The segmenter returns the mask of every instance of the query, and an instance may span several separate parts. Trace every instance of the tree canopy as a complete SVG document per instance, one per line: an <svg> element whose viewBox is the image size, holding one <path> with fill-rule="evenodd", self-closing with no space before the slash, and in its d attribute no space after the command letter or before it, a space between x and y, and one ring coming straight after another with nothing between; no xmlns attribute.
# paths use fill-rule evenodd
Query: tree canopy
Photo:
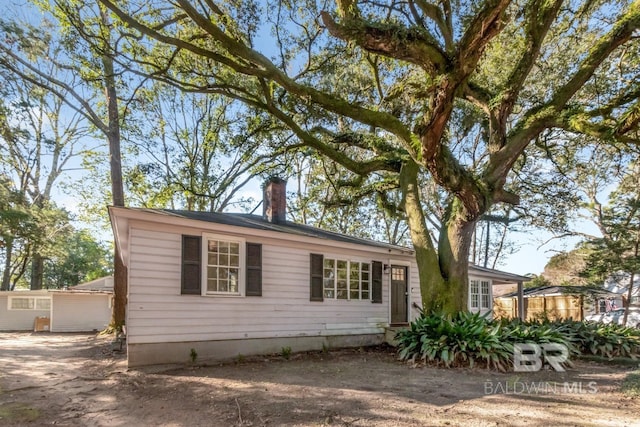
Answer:
<svg viewBox="0 0 640 427"><path fill-rule="evenodd" d="M191 2L176 0L161 8L154 2L132 1L125 3L100 0L125 27L114 47L114 57L132 71L190 91L224 95L265 113L296 136L289 148L309 147L352 173L346 185L375 188L381 182L394 183L403 195L398 208L406 215L421 272L424 308L458 312L466 307L467 262L473 231L479 218L497 203L517 205L521 197L510 188L514 168L527 161L526 148L541 138L555 137L564 144L572 144L568 136L583 135L603 141L637 144L639 123L637 32L640 22L640 1L593 2L531 0L527 1L491 0L472 2L400 2L338 1L334 8L328 3L274 1ZM437 244L427 232L418 177L422 170L447 194L446 206Z"/></svg>
<svg viewBox="0 0 640 427"><path fill-rule="evenodd" d="M191 2L184 0L166 2L97 0L97 5L73 0L40 2L61 23L69 58L79 60L69 75L109 90L105 109L92 90L85 101L74 82L46 78L28 54L29 43L14 38L1 65L53 92L67 89L72 106L112 141L122 131L132 153L150 152L156 155L153 162L134 164L125 178L141 194L152 193L159 204L171 202L166 195L179 188L188 207L215 210L224 205L230 193L224 192L250 175L265 172L263 158L275 172L320 171L325 181L306 178L309 194L297 197L296 215L330 220L339 229L350 214L358 221L367 217L349 208L377 206L388 238L401 238L404 221L418 261L424 309L452 312L466 310L468 261L480 259L473 242L478 223L485 220L486 233L493 228L488 218L501 218L505 225L517 217L562 231L567 219L556 211L571 211L587 199L576 194L586 175L578 173L604 150L604 160L628 159L629 148L640 143L640 63L640 0L600 1L582 0L511 0L378 2L343 0L336 2L261 0ZM229 174L208 174L219 153L241 160ZM326 195L330 204L341 207L327 217L312 195ZM165 116L172 111L190 112L175 121ZM217 182L224 183L222 193L212 189ZM606 177L593 175L598 188ZM4 33L20 34L14 26ZM484 247L485 263L491 251ZM187 114L199 118L189 123Z"/></svg>

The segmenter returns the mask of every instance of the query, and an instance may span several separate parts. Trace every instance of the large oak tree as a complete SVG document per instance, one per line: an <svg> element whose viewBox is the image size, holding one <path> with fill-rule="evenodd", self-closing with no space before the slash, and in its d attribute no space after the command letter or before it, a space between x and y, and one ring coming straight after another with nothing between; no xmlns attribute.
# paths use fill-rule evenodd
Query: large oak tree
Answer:
<svg viewBox="0 0 640 427"><path fill-rule="evenodd" d="M223 94L262 111L295 134L298 141L290 148L309 147L352 172L354 185L375 185L376 180L394 181L404 196L399 207L407 217L419 267L424 309L452 312L466 309L469 248L477 221L496 203L518 205L519 195L509 190L510 174L516 165L527 160L522 154L533 141L552 132L588 136L606 141L637 143L640 117L638 69L633 66L638 55L638 29L640 25L640 1L491 0L462 2L416 0L383 2L339 0L335 6L328 3L237 0L228 2L175 0L161 2L100 0L124 26L119 38L114 38L114 58L136 73L155 78L188 91ZM449 195L437 243L428 233L420 198L419 173L425 171ZM454 123L480 138L462 138L465 145L475 144L474 156L452 141Z"/></svg>

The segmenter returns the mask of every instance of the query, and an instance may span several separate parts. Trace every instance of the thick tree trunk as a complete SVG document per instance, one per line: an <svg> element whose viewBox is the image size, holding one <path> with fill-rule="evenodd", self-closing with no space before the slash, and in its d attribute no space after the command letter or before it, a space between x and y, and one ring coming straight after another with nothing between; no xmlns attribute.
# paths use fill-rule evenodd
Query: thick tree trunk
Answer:
<svg viewBox="0 0 640 427"><path fill-rule="evenodd" d="M120 117L119 113L113 59L106 53L102 57L105 85L105 92L108 120L107 138L109 145L112 197L114 206L125 206L122 174L120 136ZM127 299L127 272L116 247L114 255L114 303L112 312L111 327L119 331L124 324ZM101 19L105 28L110 28L109 18L105 10L101 7ZM108 38L105 44L109 44Z"/></svg>
<svg viewBox="0 0 640 427"><path fill-rule="evenodd" d="M126 316L127 296L127 267L123 264L119 250L116 247L114 258L114 301L110 326L114 329L120 331L125 323Z"/></svg>
<svg viewBox="0 0 640 427"><path fill-rule="evenodd" d="M628 321L629 309L631 305L632 295L633 297L634 279L635 275L634 270L630 272L629 286L626 300L625 309L623 317L623 325L626 326ZM634 248L634 256L637 260L640 249L640 245L637 241Z"/></svg>
<svg viewBox="0 0 640 427"><path fill-rule="evenodd" d="M468 310L468 276L469 254L477 220L470 218L464 214L464 209L459 199L454 199L447 209L439 239L438 251L440 270L447 283L447 287L440 296L441 310L447 313L453 313Z"/></svg>
<svg viewBox="0 0 640 427"><path fill-rule="evenodd" d="M423 209L420 203L420 194L418 184L418 176L419 166L414 162L410 161L403 165L400 177L400 183L403 193L403 208L407 218L410 233L416 256L416 261L419 275L423 310L428 313L438 309L439 295L447 285L441 275L438 261L438 257L429 232L426 225Z"/></svg>
<svg viewBox="0 0 640 427"><path fill-rule="evenodd" d="M413 162L408 162L403 167L400 178L400 183L403 193L403 206L407 219L416 256L421 288L423 311L428 312L438 312L450 314L468 310L468 273L469 253L479 212L469 216L459 199L455 199L448 208L444 219L437 250L435 248L428 230L421 204L417 179L419 166Z"/></svg>
<svg viewBox="0 0 640 427"><path fill-rule="evenodd" d="M11 268L11 264L13 252L13 243L12 239L7 239L5 243L5 254L4 267L0 289L0 291L10 291Z"/></svg>
<svg viewBox="0 0 640 427"><path fill-rule="evenodd" d="M33 255L31 262L30 290L38 290L42 289L43 285L44 260L42 256L37 253Z"/></svg>

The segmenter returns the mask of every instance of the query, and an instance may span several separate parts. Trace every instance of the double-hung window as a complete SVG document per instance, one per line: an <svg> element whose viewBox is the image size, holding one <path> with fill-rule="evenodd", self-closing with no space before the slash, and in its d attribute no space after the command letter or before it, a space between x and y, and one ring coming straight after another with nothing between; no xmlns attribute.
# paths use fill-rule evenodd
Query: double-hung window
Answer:
<svg viewBox="0 0 640 427"><path fill-rule="evenodd" d="M486 280L477 280L473 279L475 280L470 280L469 293L469 304L471 309L491 309L490 292L490 282Z"/></svg>
<svg viewBox="0 0 640 427"><path fill-rule="evenodd" d="M324 298L331 299L360 300L370 300L371 278L370 274L371 268L369 263L330 258L324 258L323 265L323 280Z"/></svg>
<svg viewBox="0 0 640 427"><path fill-rule="evenodd" d="M244 289L242 281L243 280L242 273L244 266L244 258L241 254L241 246L244 250L244 241L215 236L205 236L204 243L207 263L205 270L203 268L205 288L205 294L221 294L240 295Z"/></svg>
<svg viewBox="0 0 640 427"><path fill-rule="evenodd" d="M262 245L258 243L250 243L239 237L204 233L202 236L182 235L182 253L181 294L188 295L246 296L262 296Z"/></svg>
<svg viewBox="0 0 640 427"><path fill-rule="evenodd" d="M479 308L479 281L475 280L471 280L470 283L470 288L469 292L470 296L470 308Z"/></svg>

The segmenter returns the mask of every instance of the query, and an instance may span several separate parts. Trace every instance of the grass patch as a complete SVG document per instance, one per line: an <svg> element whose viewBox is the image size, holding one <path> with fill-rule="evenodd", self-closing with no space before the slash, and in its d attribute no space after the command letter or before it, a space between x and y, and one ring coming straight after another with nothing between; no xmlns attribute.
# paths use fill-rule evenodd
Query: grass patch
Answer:
<svg viewBox="0 0 640 427"><path fill-rule="evenodd" d="M621 387L621 391L626 395L632 397L640 397L640 371L636 371L628 374L625 378L623 382Z"/></svg>
<svg viewBox="0 0 640 427"><path fill-rule="evenodd" d="M19 403L8 403L10 404L0 405L0 422L8 421L15 422L32 422L36 420L40 417L40 411L25 404Z"/></svg>

